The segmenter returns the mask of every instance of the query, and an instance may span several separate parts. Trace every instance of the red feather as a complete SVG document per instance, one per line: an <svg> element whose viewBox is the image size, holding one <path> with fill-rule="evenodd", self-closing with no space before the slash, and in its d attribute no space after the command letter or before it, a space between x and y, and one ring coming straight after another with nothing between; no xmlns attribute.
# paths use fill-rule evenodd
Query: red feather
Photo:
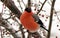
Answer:
<svg viewBox="0 0 60 38"><path fill-rule="evenodd" d="M33 16L32 18L33 13L32 12L30 13L26 13L28 12L24 11L20 18L20 20L22 24L24 27L25 28L30 31L33 32L35 32L39 27L39 25L35 22Z"/></svg>

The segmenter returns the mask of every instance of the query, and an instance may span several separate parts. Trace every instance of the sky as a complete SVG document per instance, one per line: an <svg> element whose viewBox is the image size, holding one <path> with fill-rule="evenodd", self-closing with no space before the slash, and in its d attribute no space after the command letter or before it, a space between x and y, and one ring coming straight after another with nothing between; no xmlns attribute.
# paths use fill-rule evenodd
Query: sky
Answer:
<svg viewBox="0 0 60 38"><path fill-rule="evenodd" d="M60 24L59 19L58 21L57 16L54 16L56 14L53 14L53 19L52 23L51 34L51 38L56 38L56 36L59 38L60 38L60 31L57 29L60 29ZM48 0L45 4L43 8L43 10L46 10L46 12L41 11L41 14L44 15L45 15L45 17L43 17L39 16L42 21L48 30L49 22L49 17L46 22L45 20L46 20L46 15L49 16L50 16L51 7L47 2L49 1L51 4L50 0ZM54 7L56 11L60 11L60 0L56 0L55 5ZM0 2L0 14L2 11L2 9L4 9L2 5L3 3ZM19 10L21 10L18 6L20 5L16 2L18 0L12 0L14 1L16 6L17 6ZM32 0L32 2L37 4L38 6L38 2L39 0L38 1L36 0ZM8 18L10 16L8 15L3 15L3 18ZM22 8L23 7L23 12L25 8L22 2L21 3ZM23 0L25 4L27 4L27 0ZM57 13L59 18L60 18L60 13L59 12ZM43 4L44 0L40 0ZM10 14L9 13L8 10L6 13ZM59 27L57 27L57 23L59 26ZM34 9L34 7L31 8ZM34 10L33 9L33 11L34 11ZM12 23L12 20L11 21ZM15 28L15 27L14 26L14 28ZM22 12L22 11L21 11L21 12Z"/></svg>

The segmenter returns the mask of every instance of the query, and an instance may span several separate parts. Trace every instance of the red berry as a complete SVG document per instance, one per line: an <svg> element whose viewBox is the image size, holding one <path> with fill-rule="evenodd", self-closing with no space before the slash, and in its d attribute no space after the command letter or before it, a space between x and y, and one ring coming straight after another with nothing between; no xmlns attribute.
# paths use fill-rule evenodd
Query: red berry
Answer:
<svg viewBox="0 0 60 38"><path fill-rule="evenodd" d="M44 15L41 16L44 17Z"/></svg>
<svg viewBox="0 0 60 38"><path fill-rule="evenodd" d="M41 15L40 13L39 15Z"/></svg>
<svg viewBox="0 0 60 38"><path fill-rule="evenodd" d="M48 19L48 17L45 18Z"/></svg>

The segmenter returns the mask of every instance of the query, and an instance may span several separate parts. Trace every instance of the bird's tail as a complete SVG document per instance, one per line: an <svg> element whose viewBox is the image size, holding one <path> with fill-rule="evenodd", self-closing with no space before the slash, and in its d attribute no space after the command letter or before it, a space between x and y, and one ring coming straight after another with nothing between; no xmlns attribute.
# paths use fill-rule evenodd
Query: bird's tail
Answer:
<svg viewBox="0 0 60 38"><path fill-rule="evenodd" d="M49 32L48 29L47 29L43 26L39 26L41 27L47 31Z"/></svg>
<svg viewBox="0 0 60 38"><path fill-rule="evenodd" d="M49 32L44 26L44 25L40 19L39 20L37 23L40 24L40 28L41 27L47 31Z"/></svg>

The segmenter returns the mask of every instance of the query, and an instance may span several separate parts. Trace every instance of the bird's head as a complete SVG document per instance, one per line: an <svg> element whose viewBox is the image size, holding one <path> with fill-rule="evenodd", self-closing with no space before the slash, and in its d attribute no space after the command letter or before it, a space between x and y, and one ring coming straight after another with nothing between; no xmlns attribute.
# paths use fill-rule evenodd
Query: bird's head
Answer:
<svg viewBox="0 0 60 38"><path fill-rule="evenodd" d="M31 12L31 8L26 7L25 10L26 11L29 13Z"/></svg>

